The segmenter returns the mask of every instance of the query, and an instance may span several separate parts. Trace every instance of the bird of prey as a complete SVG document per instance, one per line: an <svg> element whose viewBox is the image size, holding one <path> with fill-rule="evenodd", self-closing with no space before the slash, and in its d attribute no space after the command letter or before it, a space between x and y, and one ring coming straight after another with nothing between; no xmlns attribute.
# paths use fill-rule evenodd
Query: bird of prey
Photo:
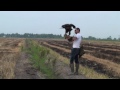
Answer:
<svg viewBox="0 0 120 90"><path fill-rule="evenodd" d="M61 25L63 26L61 27L65 29L65 33L66 35L69 31L69 36L71 33L72 29L73 28L71 27L76 28L76 26L72 24L63 24L65 25Z"/></svg>

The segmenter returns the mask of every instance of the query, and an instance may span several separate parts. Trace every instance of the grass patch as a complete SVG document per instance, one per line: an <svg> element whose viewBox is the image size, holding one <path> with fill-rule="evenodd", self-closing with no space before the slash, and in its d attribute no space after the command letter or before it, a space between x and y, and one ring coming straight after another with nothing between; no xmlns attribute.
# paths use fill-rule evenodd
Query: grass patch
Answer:
<svg viewBox="0 0 120 90"><path fill-rule="evenodd" d="M86 66L84 66L80 65L80 69L79 72L87 77L89 77L91 79L109 79L109 77L108 76L104 74L100 74L95 71L94 70L89 68Z"/></svg>
<svg viewBox="0 0 120 90"><path fill-rule="evenodd" d="M44 75L45 73L46 78L49 79L57 79L58 78L55 74L51 67L49 66L51 65L45 64L46 60L50 59L47 57L49 54L49 50L39 45L35 42L31 40L26 40L26 48L24 48L25 52L26 50L29 55L30 53L30 59L32 62L35 68L36 68L42 72Z"/></svg>
<svg viewBox="0 0 120 90"><path fill-rule="evenodd" d="M0 79L13 79L15 75L14 72L15 67L16 63L17 58L18 60L19 54L20 53L7 54L5 53L0 60Z"/></svg>

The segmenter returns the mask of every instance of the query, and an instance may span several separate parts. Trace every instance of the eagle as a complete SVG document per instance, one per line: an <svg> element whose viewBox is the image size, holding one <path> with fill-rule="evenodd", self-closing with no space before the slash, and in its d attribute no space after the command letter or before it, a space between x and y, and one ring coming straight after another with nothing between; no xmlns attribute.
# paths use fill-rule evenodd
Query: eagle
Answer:
<svg viewBox="0 0 120 90"><path fill-rule="evenodd" d="M72 29L73 28L71 27L76 28L76 26L72 24L63 24L65 25L61 25L63 26L61 27L65 29L65 33L66 35L69 31L69 36L71 33Z"/></svg>

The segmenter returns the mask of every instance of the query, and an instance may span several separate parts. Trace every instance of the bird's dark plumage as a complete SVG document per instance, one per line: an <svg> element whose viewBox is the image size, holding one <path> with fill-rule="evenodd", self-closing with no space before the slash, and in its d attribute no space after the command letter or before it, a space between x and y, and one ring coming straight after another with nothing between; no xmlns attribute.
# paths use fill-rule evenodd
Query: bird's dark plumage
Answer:
<svg viewBox="0 0 120 90"><path fill-rule="evenodd" d="M69 36L71 33L72 29L73 28L71 27L76 28L76 26L72 24L66 24L62 25L62 28L65 28L65 34L69 32Z"/></svg>

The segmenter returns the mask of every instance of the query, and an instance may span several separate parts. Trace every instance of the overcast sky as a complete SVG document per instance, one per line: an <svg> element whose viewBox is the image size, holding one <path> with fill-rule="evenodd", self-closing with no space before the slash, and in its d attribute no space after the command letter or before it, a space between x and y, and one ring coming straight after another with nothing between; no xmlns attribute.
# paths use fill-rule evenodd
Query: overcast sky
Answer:
<svg viewBox="0 0 120 90"><path fill-rule="evenodd" d="M93 36L97 38L105 38L109 36L112 36L112 38L118 38L120 35L120 11L0 11L0 33L17 33L21 34L26 33L43 34L59 34L64 35L65 31L64 29L60 29L63 24L70 23L74 24L75 26L80 28L81 29L81 33L83 37ZM73 35L74 34L74 30L73 30L71 35Z"/></svg>

